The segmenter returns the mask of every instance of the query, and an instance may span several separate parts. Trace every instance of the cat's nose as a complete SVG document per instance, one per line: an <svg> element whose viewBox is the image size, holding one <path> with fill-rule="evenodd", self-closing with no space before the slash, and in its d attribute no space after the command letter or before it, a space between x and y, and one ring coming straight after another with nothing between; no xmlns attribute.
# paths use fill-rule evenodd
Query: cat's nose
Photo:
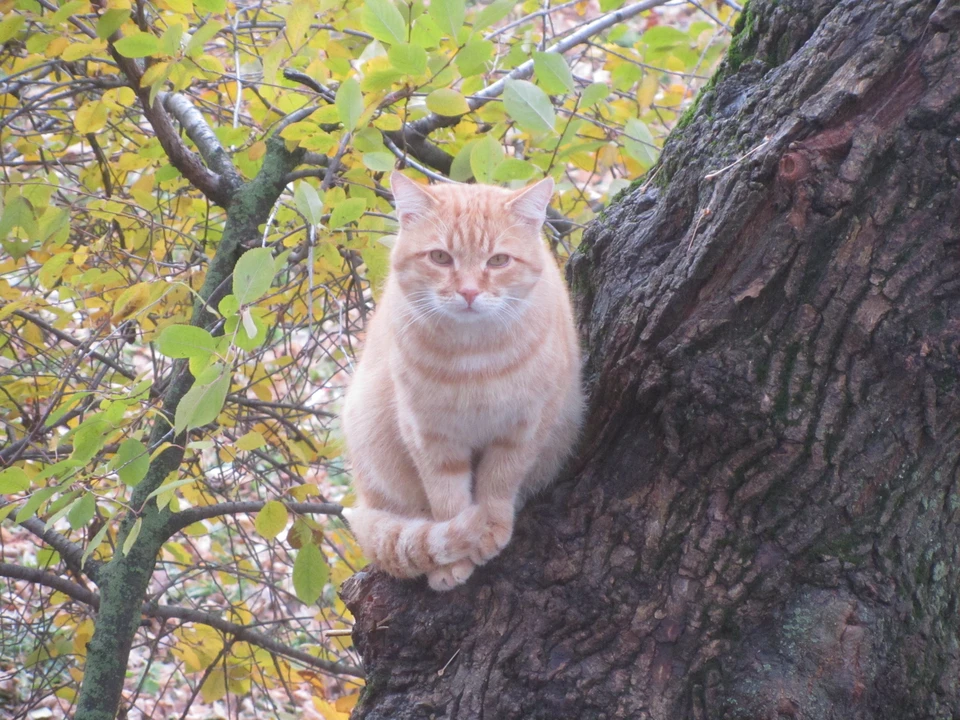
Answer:
<svg viewBox="0 0 960 720"><path fill-rule="evenodd" d="M466 300L468 307L472 306L473 302L480 293L479 289L475 288L462 288L457 292Z"/></svg>

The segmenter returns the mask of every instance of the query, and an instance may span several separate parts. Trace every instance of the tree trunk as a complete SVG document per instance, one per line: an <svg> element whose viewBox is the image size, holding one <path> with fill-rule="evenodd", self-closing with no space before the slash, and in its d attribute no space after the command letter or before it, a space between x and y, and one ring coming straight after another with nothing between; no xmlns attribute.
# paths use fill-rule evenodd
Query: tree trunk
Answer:
<svg viewBox="0 0 960 720"><path fill-rule="evenodd" d="M592 402L580 456L561 483L522 512L511 546L456 592L435 595L423 582L397 582L375 572L360 574L345 587L369 680L355 717L367 719L774 718L898 719L959 717L960 420L960 5L954 0L754 0L742 15L728 58L646 182L631 189L591 228L570 268L579 308Z"/></svg>

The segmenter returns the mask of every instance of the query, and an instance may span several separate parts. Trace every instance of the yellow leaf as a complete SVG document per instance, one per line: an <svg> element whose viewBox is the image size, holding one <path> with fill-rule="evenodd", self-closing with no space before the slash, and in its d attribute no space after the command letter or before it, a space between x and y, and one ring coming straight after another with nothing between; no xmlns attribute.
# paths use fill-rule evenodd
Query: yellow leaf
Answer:
<svg viewBox="0 0 960 720"><path fill-rule="evenodd" d="M321 698L315 696L312 698L315 709L327 720L349 720L350 712L343 712L337 709L336 706Z"/></svg>
<svg viewBox="0 0 960 720"><path fill-rule="evenodd" d="M383 114L374 121L373 125L380 130L388 131L393 131L400 130L402 126L402 122L399 116L388 114Z"/></svg>
<svg viewBox="0 0 960 720"><path fill-rule="evenodd" d="M119 297L114 305L114 312L111 318L111 322L116 325L131 316L142 310L151 300L151 283L139 283L124 291Z"/></svg>
<svg viewBox="0 0 960 720"><path fill-rule="evenodd" d="M236 447L241 450L252 450L261 448L266 444L266 440L261 433L252 430L236 440Z"/></svg>
<svg viewBox="0 0 960 720"><path fill-rule="evenodd" d="M346 713L350 713L356 705L360 697L360 693L356 693L344 696L337 699L334 704L337 711Z"/></svg>
<svg viewBox="0 0 960 720"><path fill-rule="evenodd" d="M94 626L92 620L87 619L82 622L74 629L72 641L73 649L75 654L81 656L86 656L87 644L93 636Z"/></svg>
<svg viewBox="0 0 960 720"><path fill-rule="evenodd" d="M48 44L45 50L44 55L49 58L55 57L59 58L70 43L70 39L67 37L57 37Z"/></svg>
<svg viewBox="0 0 960 720"><path fill-rule="evenodd" d="M286 507L282 503L272 500L265 503L264 507L258 512L255 522L255 528L260 535L266 539L272 540L286 527L289 517Z"/></svg>
<svg viewBox="0 0 960 720"><path fill-rule="evenodd" d="M77 130L82 133L95 133L102 129L106 124L108 107L104 103L98 100L85 103L79 108L75 116L74 123Z"/></svg>
<svg viewBox="0 0 960 720"><path fill-rule="evenodd" d="M218 667L213 669L207 677L201 689L201 697L206 703L211 703L224 697L226 693L226 685L224 675L222 668Z"/></svg>
<svg viewBox="0 0 960 720"><path fill-rule="evenodd" d="M454 90L447 88L440 88L430 93L427 97L426 102L428 109L439 115L448 116L458 116L468 113L470 109L466 99L459 93Z"/></svg>
<svg viewBox="0 0 960 720"><path fill-rule="evenodd" d="M161 5L165 5L174 12L184 14L192 13L194 8L192 0L162 0Z"/></svg>
<svg viewBox="0 0 960 720"><path fill-rule="evenodd" d="M65 48L60 57L64 62L72 62L80 59L84 57L95 57L104 53L106 49L106 43L101 40L96 40L88 43L74 43Z"/></svg>
<svg viewBox="0 0 960 720"><path fill-rule="evenodd" d="M654 73L648 72L644 76L637 90L637 101L640 107L640 112L645 112L650 109L659 88L659 82L657 77Z"/></svg>
<svg viewBox="0 0 960 720"><path fill-rule="evenodd" d="M155 64L148 68L141 79L141 84L144 86L151 86L156 82L165 78L170 66L170 61L163 61Z"/></svg>

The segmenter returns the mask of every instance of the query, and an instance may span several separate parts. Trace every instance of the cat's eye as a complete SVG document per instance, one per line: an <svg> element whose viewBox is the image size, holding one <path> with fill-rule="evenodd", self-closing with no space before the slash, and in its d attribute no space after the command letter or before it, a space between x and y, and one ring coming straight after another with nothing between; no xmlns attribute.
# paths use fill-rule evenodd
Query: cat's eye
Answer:
<svg viewBox="0 0 960 720"><path fill-rule="evenodd" d="M452 264L453 260L452 256L444 250L432 250L429 254L430 259L437 265L446 266Z"/></svg>
<svg viewBox="0 0 960 720"><path fill-rule="evenodd" d="M506 254L496 254L487 260L487 264L489 267L500 268L505 267L511 260L510 256Z"/></svg>

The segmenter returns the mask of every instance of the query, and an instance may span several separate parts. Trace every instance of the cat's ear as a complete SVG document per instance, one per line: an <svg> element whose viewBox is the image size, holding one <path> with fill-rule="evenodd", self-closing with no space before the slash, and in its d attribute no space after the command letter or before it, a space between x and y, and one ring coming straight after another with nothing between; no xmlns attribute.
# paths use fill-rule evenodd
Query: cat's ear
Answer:
<svg viewBox="0 0 960 720"><path fill-rule="evenodd" d="M507 209L522 219L539 227L545 222L547 209L554 190L554 182L552 178L548 177L533 185L519 191L507 204Z"/></svg>
<svg viewBox="0 0 960 720"><path fill-rule="evenodd" d="M390 177L391 188L394 198L397 217L401 226L427 213L434 206L434 199L427 189L395 170Z"/></svg>

